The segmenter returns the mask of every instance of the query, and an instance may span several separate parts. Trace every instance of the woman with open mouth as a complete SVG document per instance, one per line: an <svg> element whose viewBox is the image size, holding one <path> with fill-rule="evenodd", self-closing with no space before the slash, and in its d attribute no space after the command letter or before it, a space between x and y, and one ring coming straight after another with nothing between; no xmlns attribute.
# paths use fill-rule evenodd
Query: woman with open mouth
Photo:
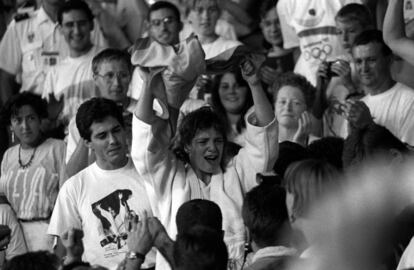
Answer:
<svg viewBox="0 0 414 270"><path fill-rule="evenodd" d="M271 104L267 98L257 75L259 63L254 56L242 64L242 73L244 78L248 83L255 107L246 114L246 127L245 146L228 162L224 164L223 154L227 141L227 128L223 123L218 115L209 108L204 107L190 113L184 117L173 140L171 139L173 134L168 134L168 121L155 116L152 109L153 96L149 87L145 88L135 110L133 122L133 140L131 154L138 172L146 182L146 187L154 213L160 220L166 228L170 236L174 238L177 233L175 218L177 210L183 203L192 199L204 199L213 201L219 205L223 215L223 221L224 239L228 247L230 263L240 270L244 257L245 230L241 214L241 210L244 194L257 184L256 174L270 171L278 155L278 128ZM157 265L162 262L157 260Z"/></svg>

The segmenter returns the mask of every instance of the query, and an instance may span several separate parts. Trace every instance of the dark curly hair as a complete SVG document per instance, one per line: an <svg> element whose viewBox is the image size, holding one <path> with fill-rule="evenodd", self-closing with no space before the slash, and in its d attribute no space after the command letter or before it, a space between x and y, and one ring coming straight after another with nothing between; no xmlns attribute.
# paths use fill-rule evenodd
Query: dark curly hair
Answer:
<svg viewBox="0 0 414 270"><path fill-rule="evenodd" d="M235 70L231 71L219 75L214 78L212 90L212 105L213 109L222 119L225 125L227 134L231 131L231 126L227 117L226 111L222 104L220 99L219 92L220 84L222 79L225 74L230 73L234 75L238 86L250 88L248 84L243 78L240 69ZM250 89L246 93L246 100L244 105L240 113L242 117L239 120L236 125L236 128L239 133L247 126L244 120L245 115L249 109L253 105L253 101Z"/></svg>
<svg viewBox="0 0 414 270"><path fill-rule="evenodd" d="M314 101L316 89L304 76L291 72L287 72L278 77L278 78L269 89L271 92L273 103L273 105L276 101L279 90L284 86L290 86L298 88L302 93L305 99L305 102L308 109L311 108Z"/></svg>
<svg viewBox="0 0 414 270"><path fill-rule="evenodd" d="M185 146L189 145L198 132L212 128L218 131L223 137L225 146L227 141L226 132L226 128L222 120L217 113L213 112L210 107L203 107L190 113L184 117L171 144L170 148L179 160L189 163L189 157L185 150Z"/></svg>
<svg viewBox="0 0 414 270"><path fill-rule="evenodd" d="M10 119L18 115L19 111L23 106L27 105L31 107L35 112L40 119L48 117L47 102L39 96L28 92L24 92L13 96L7 101L5 105L2 109L0 115L0 121L3 126L12 124Z"/></svg>
<svg viewBox="0 0 414 270"><path fill-rule="evenodd" d="M105 98L96 98L98 97L87 100L80 106L76 115L76 125L82 138L90 142L92 132L90 128L94 122L99 122L103 121L106 117L111 116L118 120L122 127L124 127L124 121L121 108L113 101Z"/></svg>

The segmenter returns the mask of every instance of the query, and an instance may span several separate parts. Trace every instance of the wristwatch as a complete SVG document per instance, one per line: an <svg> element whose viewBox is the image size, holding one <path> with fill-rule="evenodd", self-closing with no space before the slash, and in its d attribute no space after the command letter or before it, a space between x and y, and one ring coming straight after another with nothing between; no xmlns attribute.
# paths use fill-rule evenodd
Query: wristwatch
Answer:
<svg viewBox="0 0 414 270"><path fill-rule="evenodd" d="M145 255L138 252L129 251L126 255L126 258L130 260L133 260L142 259L140 260L145 261Z"/></svg>

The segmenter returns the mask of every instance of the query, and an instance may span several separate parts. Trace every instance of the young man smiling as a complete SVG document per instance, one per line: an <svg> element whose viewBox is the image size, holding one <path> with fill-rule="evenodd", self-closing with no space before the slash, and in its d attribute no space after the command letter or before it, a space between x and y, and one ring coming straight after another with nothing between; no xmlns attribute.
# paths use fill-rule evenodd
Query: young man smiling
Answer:
<svg viewBox="0 0 414 270"><path fill-rule="evenodd" d="M61 7L58 12L59 31L62 33L69 48L69 56L56 66L47 74L44 86L43 97L48 98L53 105L55 101L59 101L61 110L58 109L59 116L55 115L52 117L58 117L61 122L66 126L71 118L76 114L76 110L83 101L95 95L94 90L92 67L92 59L102 48L93 44L91 38L91 33L94 28L93 14L86 3L82 1L70 0Z"/></svg>
<svg viewBox="0 0 414 270"><path fill-rule="evenodd" d="M114 101L102 98L92 98L81 105L76 116L76 124L82 137L85 141L86 146L95 153L96 162L69 179L62 187L59 193L49 226L48 233L61 238L62 234L71 228L81 229L84 233L83 243L85 250L84 257L89 263L102 265L110 269L115 269L125 256L128 249L126 244L128 228L127 219L134 215L143 216L145 211L151 216L150 204L143 183L140 179L132 162L127 156L128 148L126 142L126 134L122 112ZM143 267L154 267L154 254L149 253Z"/></svg>

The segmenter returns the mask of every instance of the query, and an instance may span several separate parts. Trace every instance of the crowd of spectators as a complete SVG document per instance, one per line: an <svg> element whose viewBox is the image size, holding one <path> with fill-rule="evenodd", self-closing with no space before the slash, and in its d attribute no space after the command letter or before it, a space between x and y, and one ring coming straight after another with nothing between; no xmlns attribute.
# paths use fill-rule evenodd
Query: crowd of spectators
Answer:
<svg viewBox="0 0 414 270"><path fill-rule="evenodd" d="M412 149L414 143L414 52L414 4L412 0L95 0L0 0L0 269L11 270L36 269L217 270L286 270L365 269L406 270L414 268L414 231Z"/></svg>

